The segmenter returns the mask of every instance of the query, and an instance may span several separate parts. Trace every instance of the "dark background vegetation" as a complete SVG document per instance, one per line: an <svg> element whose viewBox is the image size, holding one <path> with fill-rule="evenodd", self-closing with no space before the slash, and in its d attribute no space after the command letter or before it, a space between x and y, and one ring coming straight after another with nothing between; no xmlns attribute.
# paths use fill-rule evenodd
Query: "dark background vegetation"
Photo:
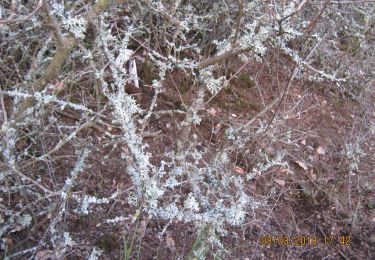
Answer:
<svg viewBox="0 0 375 260"><path fill-rule="evenodd" d="M219 250L222 259L371 259L375 253L375 127L374 62L375 22L373 1L295 1L296 11L284 17L280 16L291 1L156 1L165 4L159 10L152 1L21 1L5 0L0 3L1 160L0 165L0 257L12 259L87 259L95 249L103 251L99 259L187 259L200 258L194 253L203 251L201 258L213 259ZM109 28L109 34L122 40L131 26L134 30L126 47L133 50L139 79L139 89L131 79L122 86L145 112L134 116L135 126L153 165L160 166L167 153L180 152L191 144L204 155L202 161L212 161L223 150L228 156L223 174L244 178L244 190L262 206L249 211L243 224L237 227L226 225L227 233L218 237L226 250L218 248L208 240L210 228L199 223L158 219L146 213L146 204L136 206L127 199L137 188L128 173L128 166L138 160L122 137L126 133L113 115L114 110L102 82L115 83L117 79L107 67L111 59L107 53L120 54L116 43L105 52L103 45L103 28ZM265 53L254 51L254 47L241 46L241 39L251 32L244 26L259 19L258 27L252 32L260 35L263 29L272 31L262 43L267 49ZM216 78L223 76L229 83L214 94L207 90L198 74L209 65L214 65L213 73ZM161 89L154 88L154 80L160 80L160 64L172 56L181 63L185 58L195 62L195 68L182 68L178 62L167 68ZM63 25L66 17L80 17L86 21L82 38ZM82 214L82 198L86 195L109 199L108 203L92 204L89 214ZM297 236L318 240L316 244L285 245L285 237L292 238ZM30 95L39 92L53 96L57 99L47 103L40 102ZM193 110L198 113L201 123L183 126ZM199 17L199 25L181 25L190 15ZM289 39L286 28L294 28L300 35ZM197 109L195 102L203 88L203 105ZM236 140L231 139L227 132L232 129L245 129L236 133ZM218 43L229 41L230 49L222 52ZM114 225L105 221L123 215L123 220ZM60 101L84 106L85 110L63 105ZM178 192L186 196L192 188L183 186ZM281 242L264 240L266 236L277 238L284 237ZM255 169L262 169L252 178L245 178ZM80 170L80 159L84 157L86 166ZM74 180L71 187L66 186L68 178ZM75 168L79 170L76 178L71 178ZM281 153L281 162L272 165ZM65 9L58 14L56 4ZM65 233L72 239L67 244ZM174 190L164 196L172 197ZM85 158L84 148L90 151ZM92 58L85 58L89 50ZM304 28L301 21L309 22ZM178 51L177 46L187 47ZM102 67L101 76L96 75ZM147 111L153 112L146 118Z"/></svg>

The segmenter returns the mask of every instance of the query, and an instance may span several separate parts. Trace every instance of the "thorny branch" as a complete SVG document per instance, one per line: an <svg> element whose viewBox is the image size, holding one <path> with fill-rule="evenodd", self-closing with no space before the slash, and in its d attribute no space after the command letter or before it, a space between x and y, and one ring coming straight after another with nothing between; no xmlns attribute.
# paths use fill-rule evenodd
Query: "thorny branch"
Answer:
<svg viewBox="0 0 375 260"><path fill-rule="evenodd" d="M39 0L39 1L36 8L30 13L26 16L21 18L15 19L0 19L0 25L3 24L11 24L23 22L28 20L35 15L37 11L41 8L42 8L43 4L43 0Z"/></svg>

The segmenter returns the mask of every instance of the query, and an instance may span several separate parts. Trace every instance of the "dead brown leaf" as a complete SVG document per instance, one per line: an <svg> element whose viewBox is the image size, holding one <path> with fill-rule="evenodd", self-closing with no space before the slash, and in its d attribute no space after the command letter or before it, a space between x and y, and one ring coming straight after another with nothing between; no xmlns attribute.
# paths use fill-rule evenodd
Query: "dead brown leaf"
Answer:
<svg viewBox="0 0 375 260"><path fill-rule="evenodd" d="M7 245L8 246L12 246L13 245L13 241L12 238L8 237L4 237L6 238L3 238L3 243Z"/></svg>
<svg viewBox="0 0 375 260"><path fill-rule="evenodd" d="M239 174L245 174L245 170L243 168L236 166L234 166L234 171Z"/></svg>
<svg viewBox="0 0 375 260"><path fill-rule="evenodd" d="M167 246L171 249L174 250L175 248L175 242L173 238L167 234L166 241Z"/></svg>
<svg viewBox="0 0 375 260"><path fill-rule="evenodd" d="M306 171L307 171L308 167L307 166L304 162L300 161L294 161L296 164Z"/></svg>
<svg viewBox="0 0 375 260"><path fill-rule="evenodd" d="M53 84L48 86L48 90L51 91L56 92L54 93L59 93L66 89L66 86L63 81L58 81Z"/></svg>
<svg viewBox="0 0 375 260"><path fill-rule="evenodd" d="M275 182L281 186L285 186L286 182L284 180L278 179L274 179Z"/></svg>
<svg viewBox="0 0 375 260"><path fill-rule="evenodd" d="M294 172L287 168L282 168L281 171L281 173L285 174L289 174L293 175L294 173Z"/></svg>
<svg viewBox="0 0 375 260"><path fill-rule="evenodd" d="M208 114L212 116L215 116L217 112L215 109L216 108L210 107L207 111Z"/></svg>
<svg viewBox="0 0 375 260"><path fill-rule="evenodd" d="M38 260L52 260L56 259L56 258L52 251L50 250L40 250L42 251L38 251L35 255L35 258L33 259Z"/></svg>
<svg viewBox="0 0 375 260"><path fill-rule="evenodd" d="M323 147L319 146L316 151L317 154L321 155L325 155L326 153L326 151Z"/></svg>

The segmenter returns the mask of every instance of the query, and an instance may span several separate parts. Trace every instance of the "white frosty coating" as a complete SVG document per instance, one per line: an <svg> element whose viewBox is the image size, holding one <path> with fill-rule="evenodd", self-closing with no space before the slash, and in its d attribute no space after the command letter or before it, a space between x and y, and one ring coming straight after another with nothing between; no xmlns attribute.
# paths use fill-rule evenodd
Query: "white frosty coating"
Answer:
<svg viewBox="0 0 375 260"><path fill-rule="evenodd" d="M92 251L88 259L91 260L95 260L99 259L99 258L103 253L103 251L99 249L98 249L95 247L93 247Z"/></svg>
<svg viewBox="0 0 375 260"><path fill-rule="evenodd" d="M195 58L203 52L198 43L186 44L189 40L187 35L193 31L205 37L214 29L201 27L205 21L216 19L217 9L223 13L227 10L233 11L234 2L221 5L220 1L214 2L214 9L197 16L193 4L186 6L175 3L177 15L171 16L168 4L160 1L152 1L151 8L133 11L151 11L162 19L167 18L173 28L166 28L167 37L163 43L166 50L172 50L164 56L155 50L147 50L150 60L155 66L159 78L153 81L151 86L156 93L145 117L137 101L123 91L123 86L132 81L137 88L142 79L138 79L136 64L132 58L133 52L128 47L133 25L137 34L147 32L142 23L125 16L123 22L127 23L125 31L115 31L110 11L99 16L98 31L92 50L88 50L81 44L70 54L68 64L78 59L82 62L92 62L88 71L83 70L82 73L92 73L100 83L99 87L109 100L108 106L113 113L113 123L122 128L121 142L115 143L127 145L128 152L123 154L124 171L131 175L133 187L127 198L132 205L139 206L152 217L167 219L168 221L201 222L210 223L219 234L225 234L224 225L229 224L237 226L244 222L249 210L261 205L243 192L246 179L250 179L276 165L287 167L282 156L269 159L265 153L263 160L247 175L233 176L228 168L230 153L222 150L221 154L214 155L215 159L206 161L207 150L198 150L190 146L185 152L172 152L163 155L168 159L165 166L152 165L146 142L142 137L143 130L140 126L152 116L153 108L157 106L158 91L164 91L165 73L176 68L184 72L190 73L213 95L217 94L227 83L219 68L211 67L196 71L199 62ZM352 67L342 77L340 70L327 65L324 61L318 65L308 59L304 60L299 51L289 47L289 41L300 37L309 25L308 21L300 21L299 14L284 20L280 29L277 22L296 11L298 3L293 1L281 6L276 0L272 7L265 1L255 0L244 2L244 12L251 15L244 17L237 40L237 47L252 50L241 55L243 61L261 60L268 47L277 48L310 73L303 77L316 81L327 80L336 81L339 89L350 77L363 76L368 71ZM36 105L26 110L27 120L22 123L35 123L36 114L47 107L63 109L68 107L86 114L96 114L82 103L76 104L59 99L48 92L24 93L18 90L27 91L29 83L36 77L29 73L14 86L15 91L3 91L4 94L15 97L15 107L27 97L35 97ZM84 167L78 167L66 180L63 189L57 190L55 195L63 201L58 217L65 213L65 202L72 197L79 202L76 212L90 215L94 205L111 203L116 196L101 198L86 195L78 192L72 195L69 191L75 184L77 175ZM56 17L63 34L72 33L80 44L85 35L86 22L79 16L77 10L68 10L64 6L53 1L51 13ZM2 124L1 152L7 164L14 167L22 157L14 151L18 133L8 124ZM5 223L0 231L0 237L7 232L29 226L32 221L29 215L15 212L0 216L0 222ZM52 33L46 44L37 54L35 64L41 70L36 70L38 75L50 63L55 50L51 48L56 40ZM365 27L372 26L365 9L358 13L364 14L364 23L348 25L343 28L345 34L360 40L360 48L368 48L371 57L371 45L366 45L364 33L347 33L350 28L363 31ZM353 175L358 169L362 152L356 139L346 145L346 155L350 161L349 169ZM75 145L77 126L63 125L56 117L50 116L50 122ZM332 33L323 41L332 48L319 48L319 54L324 58L331 57L333 53L339 54L340 43L334 41L338 34ZM235 32L232 27L228 32L230 37L213 40L219 55L231 50ZM202 123L200 107L196 106L188 111L188 118L181 127ZM243 138L233 125L229 125L226 138L240 149L244 143ZM63 241L67 245L73 243L68 233L60 233L55 222L51 224L52 241ZM19 186L1 187L2 192L11 192L26 188L30 195L37 193L33 184L26 183ZM25 29L37 29L42 24L35 15L30 20L34 27L25 24ZM79 75L69 74L64 66L60 76L66 77L67 82ZM109 225L130 219L120 216L106 221ZM0 34L5 32L13 37L17 34L5 25L0 28ZM5 173L0 173L0 181L7 181L14 173L10 171ZM312 33L310 39L313 44L322 40L321 35ZM215 240L215 234L210 234L208 240L219 247L221 241ZM268 125L261 121L256 133L262 133ZM192 52L190 57L179 57L182 51ZM286 131L287 143L291 143L291 131ZM94 248L91 259L97 258L99 251ZM204 251L202 247L195 254L201 258ZM36 159L51 160L50 156L43 155ZM144 42L144 49L153 45L148 42ZM369 128L373 135L375 128L373 123ZM197 138L188 141L197 145ZM191 190L181 192L187 186ZM309 49L310 42L306 42L305 46ZM28 156L26 148L22 155ZM200 62L207 57L199 57ZM235 192L229 188L235 186ZM20 1L15 1L25 8ZM86 4L83 9L91 6ZM199 96L200 101L206 100ZM37 194L38 199L43 195ZM104 158L110 158L107 154Z"/></svg>
<svg viewBox="0 0 375 260"><path fill-rule="evenodd" d="M68 30L76 37L80 39L83 39L85 36L85 34L87 22L84 18L80 17L81 18L74 17L70 17L66 19L64 19L63 23L63 27Z"/></svg>
<svg viewBox="0 0 375 260"><path fill-rule="evenodd" d="M215 94L221 90L221 89L227 85L227 81L225 76L222 76L218 78L214 78L212 71L215 68L212 66L205 68L200 71L200 76L209 91L213 94Z"/></svg>

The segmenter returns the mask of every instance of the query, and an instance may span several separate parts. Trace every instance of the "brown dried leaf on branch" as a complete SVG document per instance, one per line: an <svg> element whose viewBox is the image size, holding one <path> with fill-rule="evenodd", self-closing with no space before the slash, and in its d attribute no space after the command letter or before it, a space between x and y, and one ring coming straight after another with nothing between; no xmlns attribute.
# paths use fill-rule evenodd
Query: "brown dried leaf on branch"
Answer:
<svg viewBox="0 0 375 260"><path fill-rule="evenodd" d="M296 164L304 170L307 171L308 169L307 165L303 162L301 161L294 161Z"/></svg>
<svg viewBox="0 0 375 260"><path fill-rule="evenodd" d="M326 153L326 151L323 147L319 146L316 151L317 154L321 155L325 155Z"/></svg>
<svg viewBox="0 0 375 260"><path fill-rule="evenodd" d="M166 243L169 249L170 248L173 252L175 249L175 242L173 238L168 234L167 233L166 242Z"/></svg>
<svg viewBox="0 0 375 260"><path fill-rule="evenodd" d="M274 179L274 180L277 184L281 186L285 186L286 182L284 180L280 179Z"/></svg>
<svg viewBox="0 0 375 260"><path fill-rule="evenodd" d="M234 166L234 171L237 173L243 175L241 174L245 174L245 170L243 168L236 166Z"/></svg>

